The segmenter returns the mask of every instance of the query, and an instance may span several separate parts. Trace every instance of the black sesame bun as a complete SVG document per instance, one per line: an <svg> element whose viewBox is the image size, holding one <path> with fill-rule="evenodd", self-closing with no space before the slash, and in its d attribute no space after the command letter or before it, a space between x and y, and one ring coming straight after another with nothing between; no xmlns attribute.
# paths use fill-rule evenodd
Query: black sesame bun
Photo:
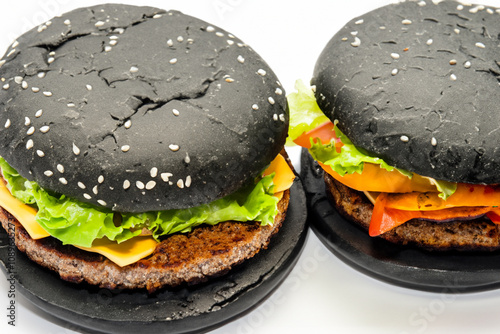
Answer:
<svg viewBox="0 0 500 334"><path fill-rule="evenodd" d="M48 197L83 203L82 210L60 210L73 217L54 218L57 227L33 238L25 219L20 222L16 213L0 206L0 222L18 248L39 264L58 273L62 279L73 282L85 282L107 288L147 289L151 291L167 286L201 282L220 276L266 247L282 225L288 208L291 190L282 188L278 199L263 184L262 173L280 153L286 159L280 162L293 183L293 170L283 148L288 130L288 108L285 95L275 75L262 58L243 42L223 29L176 11L166 11L156 8L109 4L74 10L53 19L19 37L0 61L0 143L1 166L18 173L44 190ZM196 223L165 231L163 226L153 225L152 217L165 213L164 224L177 223L164 210L189 208L178 214L183 222L195 219ZM112 241L111 248L132 238L141 245L137 247L125 245L118 252L118 260L100 255L95 243ZM198 206L235 193L227 207L219 208L220 203L208 206L221 215L208 222ZM103 230L110 222L112 233L90 232L94 218ZM128 233L124 240L112 239L114 231L122 227ZM127 214L142 222L122 226ZM57 225L60 220L81 228L77 233L68 227ZM52 233L56 228L66 232L65 239ZM259 194L247 194L256 181ZM91 212L105 213L106 218L95 218ZM38 209L38 214L52 204L43 203ZM78 237L87 234L91 236L82 242ZM32 212L30 218L43 227ZM244 210L258 212L245 215Z"/></svg>
<svg viewBox="0 0 500 334"><path fill-rule="evenodd" d="M220 198L235 191L258 175L283 148L288 128L288 111L285 97L275 75L261 57L239 39L226 31L195 18L173 11L167 12L156 8L109 4L75 10L35 28L18 38L0 61L0 109L0 155L25 178L36 181L43 188L95 205L122 212L141 212L191 207Z"/></svg>
<svg viewBox="0 0 500 334"><path fill-rule="evenodd" d="M352 20L332 38L317 61L312 82L316 87L317 103L328 117L338 121L338 127L357 146L376 156L383 158L390 165L422 175L448 181L472 183L500 183L500 130L500 114L497 110L500 103L500 50L499 46L500 20L498 10L477 5L465 6L453 1L445 1L435 5L430 1L408 1L383 7Z"/></svg>
<svg viewBox="0 0 500 334"><path fill-rule="evenodd" d="M390 165L432 179L470 185L469 192L473 191L472 186L500 184L500 112L500 46L498 40L500 29L500 9L478 5L464 5L454 1L424 1L418 0L388 5L351 20L330 40L317 61L311 83L315 86L315 96L320 108L352 142L361 151L369 156L381 158ZM344 217L369 231L370 235L380 237L394 243L416 246L434 250L500 250L500 229L487 214L455 215L438 212L439 216L411 214L425 209L409 200L395 210L406 211L404 219L386 212L387 202L375 200L380 192L388 196L384 190L362 189L354 190L342 183L342 175L331 173L325 176L326 192L332 203ZM424 202L427 192L437 191L427 186L426 190L396 188L387 192L419 192L418 201ZM469 208L481 206L483 202L462 205L463 201L455 206Z"/></svg>

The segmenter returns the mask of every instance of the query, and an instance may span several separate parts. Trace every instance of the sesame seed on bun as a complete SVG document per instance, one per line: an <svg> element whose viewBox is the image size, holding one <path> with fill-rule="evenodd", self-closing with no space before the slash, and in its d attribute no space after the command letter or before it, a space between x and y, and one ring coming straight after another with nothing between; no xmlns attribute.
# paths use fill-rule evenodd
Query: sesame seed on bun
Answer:
<svg viewBox="0 0 500 334"><path fill-rule="evenodd" d="M396 167L441 180L472 183L500 183L500 130L500 113L495 112L500 104L500 49L498 41L500 30L499 10L478 5L466 6L454 1L407 1L382 7L350 21L332 38L317 61L312 82L315 86L318 104L327 116L338 121L337 126L358 147Z"/></svg>
<svg viewBox="0 0 500 334"><path fill-rule="evenodd" d="M31 30L17 39L0 61L0 75L3 81L0 91L0 155L25 178L36 181L43 188L84 202L122 212L141 212L191 207L218 199L235 191L257 176L283 148L288 126L288 108L277 77L262 58L238 38L222 29L176 11L166 11L155 8L108 4L75 10Z"/></svg>

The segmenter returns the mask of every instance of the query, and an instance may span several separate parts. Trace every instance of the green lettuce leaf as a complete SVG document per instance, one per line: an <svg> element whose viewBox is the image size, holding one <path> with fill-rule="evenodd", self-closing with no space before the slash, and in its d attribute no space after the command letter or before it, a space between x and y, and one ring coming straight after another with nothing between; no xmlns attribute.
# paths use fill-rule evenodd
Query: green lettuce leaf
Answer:
<svg viewBox="0 0 500 334"><path fill-rule="evenodd" d="M319 140L316 144L311 137L312 146L309 150L312 157L316 160L328 165L336 172L341 175L356 173L361 173L365 162L379 164L381 168L391 171L395 170L412 179L413 173L405 170L394 167L388 164L381 158L370 156L363 150L354 146L350 140L335 126L336 136L340 139L343 144L340 152L337 152L334 140L327 144L322 144ZM323 113L317 103L313 92L310 87L305 84L300 80L297 80L295 87L298 91L288 95L290 111L290 118L289 139L291 136L291 142L305 132L310 131L329 120ZM432 179L438 190L441 198L446 199L454 193L457 187L457 183L450 182Z"/></svg>
<svg viewBox="0 0 500 334"><path fill-rule="evenodd" d="M389 171L391 171L395 169L380 158L369 156L363 150L356 148L348 138L335 126L336 136L341 139L343 145L340 153L337 153L334 142L325 145L320 142L314 143L311 137L312 146L309 151L314 159L330 166L340 175L351 174L355 172L361 173L363 169L363 163L366 162L378 164ZM295 139L305 132L311 131L320 125L331 120L322 112L318 105L312 89L301 80L297 80L295 84L296 91L288 95L288 99L290 111L289 140L293 141ZM398 169L403 174L411 178L413 173Z"/></svg>
<svg viewBox="0 0 500 334"><path fill-rule="evenodd" d="M162 236L179 232L189 232L192 228L201 224L209 224L213 225L223 221L259 221L263 225L272 224L278 211L277 206L278 198L273 195L273 174L262 178L254 185L247 186L234 193L210 203L193 208L141 213L117 213L107 209L98 208L63 195L56 195L44 190L35 182L26 180L15 171L4 159L0 157L0 166L8 188L14 196L26 204L35 205L38 209L36 220L51 235L66 244L90 247L95 239L106 237L119 243L140 234L143 228L148 228L156 239Z"/></svg>
<svg viewBox="0 0 500 334"><path fill-rule="evenodd" d="M407 171L393 167L388 164L382 159L365 154L362 150L355 147L349 139L336 127L334 128L336 135L340 139L343 144L340 153L337 150L334 142L325 145L320 142L316 143L311 140L312 145L309 151L314 159L332 167L334 171L341 175L357 173L361 173L365 162L376 164L379 164L381 168L383 168L389 171L397 170L407 177L411 178L413 174Z"/></svg>
<svg viewBox="0 0 500 334"><path fill-rule="evenodd" d="M438 196L443 199L445 200L455 192L457 188L458 184L458 183L440 180L432 179L438 191L440 192Z"/></svg>
<svg viewBox="0 0 500 334"><path fill-rule="evenodd" d="M330 166L336 172L341 175L356 173L361 173L365 162L376 164L389 171L397 170L402 174L410 178L414 175L411 172L391 166L382 159L376 157L368 156L359 149L355 147L352 143L339 129L335 127L336 136L341 139L343 145L340 153L338 153L333 142L324 146L321 142L315 143L311 141L312 145L309 151L312 157L316 160ZM438 196L445 200L455 192L457 188L457 183L433 179L429 178L436 187L439 192Z"/></svg>
<svg viewBox="0 0 500 334"><path fill-rule="evenodd" d="M18 172L7 163L4 159L0 157L0 167L4 176L7 181L7 187L11 193L16 192L16 197L24 203L27 204L35 204L36 202L31 191L26 188L30 187L30 183L25 179L20 176Z"/></svg>

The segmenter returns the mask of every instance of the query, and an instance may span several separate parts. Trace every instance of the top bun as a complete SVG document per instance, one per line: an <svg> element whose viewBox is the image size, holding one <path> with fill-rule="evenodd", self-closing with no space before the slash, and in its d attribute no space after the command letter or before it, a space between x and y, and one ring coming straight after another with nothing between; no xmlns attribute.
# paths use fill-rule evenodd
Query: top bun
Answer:
<svg viewBox="0 0 500 334"><path fill-rule="evenodd" d="M339 129L347 135L355 145L397 167L438 179L456 182L500 184L500 42L500 10L480 5L463 5L453 1L435 3L428 1L411 1L385 6L352 20L332 38L317 61L312 82L316 87L316 96L320 107L331 120L338 120Z"/></svg>
<svg viewBox="0 0 500 334"><path fill-rule="evenodd" d="M288 128L288 112L285 95L275 75L261 57L239 39L224 30L200 20L175 11L164 11L156 8L110 4L78 9L51 20L19 37L8 50L0 62L0 154L25 178L36 181L43 188L103 207L124 212L141 212L191 207L212 201L233 192L258 175L283 148Z"/></svg>

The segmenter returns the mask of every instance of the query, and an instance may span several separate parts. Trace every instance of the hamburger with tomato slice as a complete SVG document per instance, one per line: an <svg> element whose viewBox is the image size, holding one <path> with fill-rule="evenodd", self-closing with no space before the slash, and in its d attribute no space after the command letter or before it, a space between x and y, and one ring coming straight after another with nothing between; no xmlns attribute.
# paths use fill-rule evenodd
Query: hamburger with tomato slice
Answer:
<svg viewBox="0 0 500 334"><path fill-rule="evenodd" d="M368 231L370 236L383 238L391 242L437 250L492 250L500 248L500 145L500 65L498 37L500 30L499 10L488 6L460 4L454 1L407 1L380 8L350 21L329 41L317 61L310 87L297 81L297 92L290 94L289 101L291 111L290 140L308 149L311 155L325 171L326 192L339 212Z"/></svg>
<svg viewBox="0 0 500 334"><path fill-rule="evenodd" d="M288 110L286 98L275 75L262 58L242 41L227 31L180 12L148 7L108 4L73 10L32 29L14 41L0 61L0 166L2 174L0 189L0 221L18 248L39 264L56 272L66 281L88 283L107 288L145 288L152 291L161 287L200 282L221 275L266 247L285 219L294 176L283 150L288 128Z"/></svg>

